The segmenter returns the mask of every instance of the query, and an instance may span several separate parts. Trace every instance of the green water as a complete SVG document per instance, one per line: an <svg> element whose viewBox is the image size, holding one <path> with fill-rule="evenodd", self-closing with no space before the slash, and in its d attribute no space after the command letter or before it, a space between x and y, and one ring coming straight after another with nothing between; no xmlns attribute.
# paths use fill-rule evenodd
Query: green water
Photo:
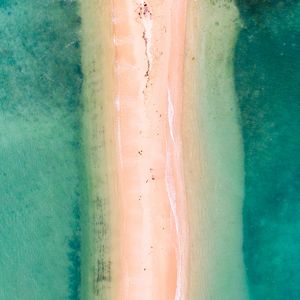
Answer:
<svg viewBox="0 0 300 300"><path fill-rule="evenodd" d="M78 34L80 23L76 1L42 0L0 0L0 204L0 300L21 299L25 300L64 299L78 299L80 283L80 204L83 199L82 176L82 159L80 139L80 118L81 110L80 97L82 80Z"/></svg>
<svg viewBox="0 0 300 300"><path fill-rule="evenodd" d="M238 4L244 24L237 42L235 54L235 81L241 113L241 122L243 133L245 156L245 194L243 215L244 223L244 258L248 279L248 285L252 299L300 299L300 138L300 1L247 1L239 0Z"/></svg>

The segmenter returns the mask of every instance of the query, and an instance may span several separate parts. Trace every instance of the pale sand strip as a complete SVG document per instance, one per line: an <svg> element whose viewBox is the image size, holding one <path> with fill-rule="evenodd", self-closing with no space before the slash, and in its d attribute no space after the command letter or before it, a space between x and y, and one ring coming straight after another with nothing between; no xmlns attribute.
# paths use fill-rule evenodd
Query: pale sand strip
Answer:
<svg viewBox="0 0 300 300"><path fill-rule="evenodd" d="M116 88L115 93L115 103L117 115L118 159L119 190L120 228L119 236L120 262L118 278L119 285L114 299L130 300L177 299L186 299L187 242L186 235L187 230L184 186L182 174L181 151L181 121L183 58L185 23L185 1L163 1L155 0L149 1L113 0L114 39L116 52L115 69Z"/></svg>
<svg viewBox="0 0 300 300"><path fill-rule="evenodd" d="M82 21L81 46L82 50L82 62L84 78L83 92L84 100L84 139L86 147L87 177L89 192L88 214L84 218L82 223L84 227L83 238L82 272L81 299L113 299L112 293L114 289L114 273L112 269L116 263L114 251L115 247L116 220L118 216L118 211L116 197L117 186L116 165L117 158L116 151L116 141L113 133L115 129L114 102L114 52L111 7L111 1L105 0L80 0L80 10Z"/></svg>
<svg viewBox="0 0 300 300"><path fill-rule="evenodd" d="M243 190L243 158L241 136L238 125L238 115L234 89L232 63L233 48L238 30L239 15L236 8L232 2L226 1L219 1L197 0L188 2L185 69L185 94L183 118L184 128L183 148L188 210L190 225L190 268L188 289L189 293L189 299L196 300L208 299L219 300L247 299L247 293L242 255L242 212Z"/></svg>

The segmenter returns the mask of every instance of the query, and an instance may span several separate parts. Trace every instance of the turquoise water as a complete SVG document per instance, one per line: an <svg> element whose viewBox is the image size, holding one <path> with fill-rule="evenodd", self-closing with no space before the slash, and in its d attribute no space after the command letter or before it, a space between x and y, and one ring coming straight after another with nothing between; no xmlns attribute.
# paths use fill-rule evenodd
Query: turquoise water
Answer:
<svg viewBox="0 0 300 300"><path fill-rule="evenodd" d="M245 175L244 224L244 258L247 271L249 288L252 299L300 299L300 1L245 1L239 0L238 4L244 24L238 39L235 54L235 79L241 113L241 123L243 132L245 156Z"/></svg>
<svg viewBox="0 0 300 300"><path fill-rule="evenodd" d="M77 14L76 1L24 0L20 1L8 0L0 0L0 161L0 300L24 299L33 300L56 299L78 299L80 283L80 204L84 197L82 185L82 159L80 139L80 119L81 109L80 96L82 80L78 34L80 19Z"/></svg>
<svg viewBox="0 0 300 300"><path fill-rule="evenodd" d="M81 276L81 205L85 198L81 141L81 105L80 98L82 79L80 63L80 46L78 35L80 23L76 1L43 0L0 0L0 224L0 300L22 299L27 300L79 299ZM235 52L235 83L239 101L245 153L245 194L243 215L244 227L244 256L251 299L300 299L300 87L300 1L237 0L244 24L239 36Z"/></svg>

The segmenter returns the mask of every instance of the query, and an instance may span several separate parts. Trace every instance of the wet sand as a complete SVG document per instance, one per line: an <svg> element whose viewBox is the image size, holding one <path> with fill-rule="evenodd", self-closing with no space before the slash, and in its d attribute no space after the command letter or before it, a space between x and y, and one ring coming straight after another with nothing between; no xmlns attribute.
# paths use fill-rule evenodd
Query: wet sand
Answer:
<svg viewBox="0 0 300 300"><path fill-rule="evenodd" d="M118 194L118 204L120 208L119 233L120 264L117 273L118 283L116 299L186 299L187 241L186 204L181 155L181 127L183 59L185 28L185 1L173 2L175 1L124 1L114 0L113 5L114 39L115 47L115 91L116 129L118 156L118 165L117 169L119 185Z"/></svg>

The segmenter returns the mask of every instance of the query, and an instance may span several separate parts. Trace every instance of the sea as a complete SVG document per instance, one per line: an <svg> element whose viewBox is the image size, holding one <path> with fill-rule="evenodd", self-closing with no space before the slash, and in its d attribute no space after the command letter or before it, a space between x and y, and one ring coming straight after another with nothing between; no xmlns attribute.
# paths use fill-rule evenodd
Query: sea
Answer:
<svg viewBox="0 0 300 300"><path fill-rule="evenodd" d="M243 137L245 161L245 194L243 206L243 251L247 277L247 281L251 299L258 300L300 300L300 1L286 0L238 0L237 3L242 21L242 26L236 44L234 58L234 67L235 85L240 113L240 121Z"/></svg>
<svg viewBox="0 0 300 300"><path fill-rule="evenodd" d="M81 204L87 199L84 182L85 170L83 156L81 128L82 103L81 96L82 79L80 45L79 35L81 20L78 14L78 2L70 0L0 0L0 271L0 300L45 300L80 299L81 265Z"/></svg>

